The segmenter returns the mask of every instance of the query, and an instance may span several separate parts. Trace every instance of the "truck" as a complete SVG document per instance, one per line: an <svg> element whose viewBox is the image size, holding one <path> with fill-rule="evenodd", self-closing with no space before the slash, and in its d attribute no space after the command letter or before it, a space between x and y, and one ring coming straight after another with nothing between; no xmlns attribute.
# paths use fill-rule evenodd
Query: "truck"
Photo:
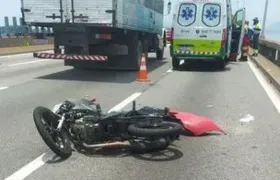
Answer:
<svg viewBox="0 0 280 180"><path fill-rule="evenodd" d="M26 25L34 26L49 27L53 28L54 44L53 53L33 53L34 58L55 59L63 59L65 66L72 66L75 68L101 68L126 69L139 70L141 59L144 55L147 59L149 52L154 52L159 60L163 59L164 49L166 45L165 37L165 33L163 29L163 16L164 4L163 0L54 0L21 0L21 9L23 21Z"/></svg>

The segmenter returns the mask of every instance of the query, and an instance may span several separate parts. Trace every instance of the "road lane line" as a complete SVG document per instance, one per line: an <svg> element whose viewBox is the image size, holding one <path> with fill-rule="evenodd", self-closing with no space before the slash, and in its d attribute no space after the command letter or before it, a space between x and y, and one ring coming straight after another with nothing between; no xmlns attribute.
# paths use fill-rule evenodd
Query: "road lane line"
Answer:
<svg viewBox="0 0 280 180"><path fill-rule="evenodd" d="M168 73L169 73L173 72L173 68L171 68L166 71Z"/></svg>
<svg viewBox="0 0 280 180"><path fill-rule="evenodd" d="M50 61L52 60L41 59L43 60L36 60L30 61L19 63L17 63L9 65L10 67L22 65L30 64L42 62Z"/></svg>
<svg viewBox="0 0 280 180"><path fill-rule="evenodd" d="M4 90L10 88L6 86L4 87L0 87L0 90Z"/></svg>
<svg viewBox="0 0 280 180"><path fill-rule="evenodd" d="M24 179L33 172L37 169L43 165L55 156L55 155L52 151L48 151L37 158L23 167L15 173L4 180L22 180Z"/></svg>
<svg viewBox="0 0 280 180"><path fill-rule="evenodd" d="M108 113L115 111L119 111L125 107L127 105L140 96L142 93L138 92L137 92L133 94L124 100L108 111Z"/></svg>
<svg viewBox="0 0 280 180"><path fill-rule="evenodd" d="M51 150L41 155L37 158L31 162L24 166L20 169L5 179L6 180L22 180L44 165L48 160L52 159L56 156ZM137 92L135 93L134 93L112 108L107 112L119 111L125 107L127 105L140 96L143 93Z"/></svg>
<svg viewBox="0 0 280 180"><path fill-rule="evenodd" d="M261 85L265 91L271 101L279 113L280 113L280 97L278 91L267 81L262 73L254 64L250 59L248 62L249 66L255 75Z"/></svg>
<svg viewBox="0 0 280 180"><path fill-rule="evenodd" d="M166 71L168 73L169 73L173 72L173 68L171 68ZM184 60L180 60L180 64L179 62L180 65L184 64Z"/></svg>

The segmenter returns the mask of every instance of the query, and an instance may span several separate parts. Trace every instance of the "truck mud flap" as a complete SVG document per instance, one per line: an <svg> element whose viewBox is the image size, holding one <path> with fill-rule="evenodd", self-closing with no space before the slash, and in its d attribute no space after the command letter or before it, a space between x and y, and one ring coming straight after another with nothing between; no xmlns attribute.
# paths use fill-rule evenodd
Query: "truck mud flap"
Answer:
<svg viewBox="0 0 280 180"><path fill-rule="evenodd" d="M108 61L108 56L92 55L69 55L61 54L45 53L33 53L33 57L43 59L54 59L71 60L77 60L94 61Z"/></svg>

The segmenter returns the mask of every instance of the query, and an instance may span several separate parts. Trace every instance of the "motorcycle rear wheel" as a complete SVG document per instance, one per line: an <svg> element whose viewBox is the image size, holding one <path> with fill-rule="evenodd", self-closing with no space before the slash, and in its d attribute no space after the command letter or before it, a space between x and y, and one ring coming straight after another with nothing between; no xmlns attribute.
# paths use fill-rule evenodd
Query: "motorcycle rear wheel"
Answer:
<svg viewBox="0 0 280 180"><path fill-rule="evenodd" d="M149 126L138 124L130 124L128 127L128 131L131 135L141 137L157 137L174 136L179 135L182 129L181 125L177 123L173 122L162 122L159 126L153 127L154 126Z"/></svg>
<svg viewBox="0 0 280 180"><path fill-rule="evenodd" d="M39 106L34 109L33 114L33 118L37 129L39 133L44 141L53 152L62 158L65 159L71 156L72 154L71 142L70 141L66 131L62 128L60 132L56 132L55 129L57 127L58 119L54 113L46 107ZM56 142L59 141L61 142Z"/></svg>

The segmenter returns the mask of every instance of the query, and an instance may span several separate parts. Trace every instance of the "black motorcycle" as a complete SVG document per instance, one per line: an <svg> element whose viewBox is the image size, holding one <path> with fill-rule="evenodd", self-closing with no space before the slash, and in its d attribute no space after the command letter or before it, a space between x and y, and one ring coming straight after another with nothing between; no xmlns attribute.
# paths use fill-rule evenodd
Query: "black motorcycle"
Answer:
<svg viewBox="0 0 280 180"><path fill-rule="evenodd" d="M99 104L89 100L83 99L79 100L67 100L60 104L54 112L45 107L39 106L34 109L33 116L36 127L45 143L47 144L52 151L62 158L68 158L72 153L72 148L71 144L73 144L76 149L92 149L116 146L125 146L130 147L133 152L145 152L156 149L164 149L168 147L170 143L179 138L179 135L182 129L179 123L163 121L165 117L164 112L136 110L134 100L132 110L125 112L119 112L103 113Z"/></svg>

